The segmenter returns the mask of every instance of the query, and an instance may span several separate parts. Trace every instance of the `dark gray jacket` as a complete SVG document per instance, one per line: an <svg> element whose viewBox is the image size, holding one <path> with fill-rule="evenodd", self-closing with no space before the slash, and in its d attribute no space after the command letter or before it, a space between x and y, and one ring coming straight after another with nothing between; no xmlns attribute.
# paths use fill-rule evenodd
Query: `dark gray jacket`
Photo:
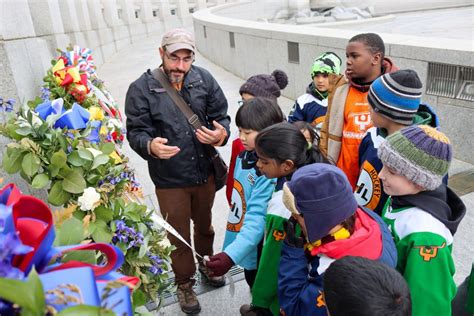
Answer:
<svg viewBox="0 0 474 316"><path fill-rule="evenodd" d="M171 188L192 186L206 183L209 174L212 170L210 160L205 154L204 145L197 140L195 132L183 114L173 102L159 82L153 78L150 69L133 82L127 92L125 106L127 133L127 138L133 150L148 162L149 173L156 187L161 188ZM185 77L180 94L198 116L211 129L213 119L226 128L228 136L230 133L230 118L227 114L228 103L219 85L207 70L193 65ZM169 159L163 159L155 158L148 153L147 143L156 137L160 137L168 139L167 145L178 146L181 150L177 155Z"/></svg>

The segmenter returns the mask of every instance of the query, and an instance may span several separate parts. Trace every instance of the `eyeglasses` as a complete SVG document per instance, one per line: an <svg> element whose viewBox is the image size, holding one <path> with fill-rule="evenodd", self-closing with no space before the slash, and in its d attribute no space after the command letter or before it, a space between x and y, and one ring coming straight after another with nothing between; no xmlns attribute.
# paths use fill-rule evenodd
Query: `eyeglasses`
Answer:
<svg viewBox="0 0 474 316"><path fill-rule="evenodd" d="M177 63L181 61L186 64L190 63L194 61L194 54L190 55L191 56L187 56L183 58L182 58L172 55L168 54L165 50L165 53L166 57L174 63Z"/></svg>

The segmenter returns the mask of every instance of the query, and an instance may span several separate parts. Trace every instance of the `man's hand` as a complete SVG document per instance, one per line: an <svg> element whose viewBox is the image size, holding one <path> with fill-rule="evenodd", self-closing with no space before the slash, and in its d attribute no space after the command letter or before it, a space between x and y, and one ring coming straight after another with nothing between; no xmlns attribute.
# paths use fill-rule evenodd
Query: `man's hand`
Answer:
<svg viewBox="0 0 474 316"><path fill-rule="evenodd" d="M172 146L164 145L169 141L165 138L157 137L151 141L150 148L151 153L157 157L161 159L168 159L174 156L180 152L180 148L176 146Z"/></svg>
<svg viewBox="0 0 474 316"><path fill-rule="evenodd" d="M196 131L196 136L199 141L200 142L204 144L210 144L215 145L219 143L224 139L226 135L226 131L224 127L216 121L212 121L215 128L216 129L212 130L209 129L204 126L201 127L201 129Z"/></svg>
<svg viewBox="0 0 474 316"><path fill-rule="evenodd" d="M217 254L210 257L208 261L203 261L207 268L208 267L211 272L212 276L221 276L227 273L234 264L233 260L224 252L222 252Z"/></svg>

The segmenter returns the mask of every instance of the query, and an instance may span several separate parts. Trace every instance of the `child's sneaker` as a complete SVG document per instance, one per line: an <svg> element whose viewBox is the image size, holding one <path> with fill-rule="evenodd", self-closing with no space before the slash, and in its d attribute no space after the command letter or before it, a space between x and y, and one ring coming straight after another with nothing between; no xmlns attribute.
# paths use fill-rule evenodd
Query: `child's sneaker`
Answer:
<svg viewBox="0 0 474 316"><path fill-rule="evenodd" d="M198 314L201 310L201 308L196 294L193 289L193 282L190 281L186 283L178 285L177 292L178 300L182 311L187 314Z"/></svg>
<svg viewBox="0 0 474 316"><path fill-rule="evenodd" d="M203 277L203 280L210 285L217 288L225 285L225 280L224 276L210 276L210 271L207 267L200 263L198 268L200 272Z"/></svg>

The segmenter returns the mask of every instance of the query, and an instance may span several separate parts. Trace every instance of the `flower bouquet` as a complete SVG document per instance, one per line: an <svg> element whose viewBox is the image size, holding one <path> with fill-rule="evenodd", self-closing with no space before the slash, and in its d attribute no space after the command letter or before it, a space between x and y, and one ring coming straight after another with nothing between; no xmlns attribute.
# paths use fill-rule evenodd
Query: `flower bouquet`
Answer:
<svg viewBox="0 0 474 316"><path fill-rule="evenodd" d="M6 118L0 128L0 133L12 140L3 155L2 168L9 173L19 173L34 189L46 189L48 193L48 202L58 208L55 212L58 244L93 242L112 243L121 249L125 256L125 262L121 269L122 274L139 276L141 283L140 288L134 292L134 306L139 306L150 300L157 300L166 287L167 272L169 268L170 254L173 249L166 237L166 233L152 221L152 212L141 202L143 198L140 184L136 180L133 172L127 164L128 160L120 151L125 132L120 112L117 105L97 76L90 50L76 47L60 51L60 56L54 60L44 79L45 84L42 89L42 96L20 106L19 111L2 111ZM92 253L86 259L82 253L83 260L96 261L103 259Z"/></svg>

